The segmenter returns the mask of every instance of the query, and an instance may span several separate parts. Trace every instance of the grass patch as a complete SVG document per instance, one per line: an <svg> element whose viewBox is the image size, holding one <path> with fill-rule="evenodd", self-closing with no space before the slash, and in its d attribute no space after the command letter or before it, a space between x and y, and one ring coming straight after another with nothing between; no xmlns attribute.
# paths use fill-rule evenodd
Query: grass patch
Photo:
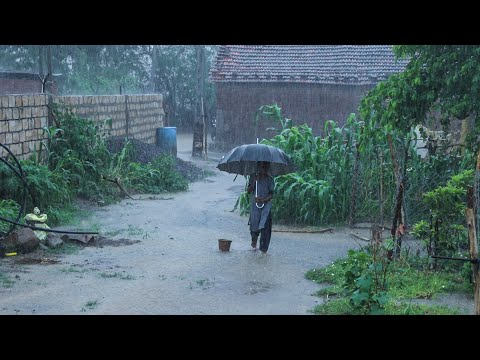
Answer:
<svg viewBox="0 0 480 360"><path fill-rule="evenodd" d="M347 298L339 298L328 301L324 304L317 305L311 312L317 315L347 315L351 314L352 309Z"/></svg>
<svg viewBox="0 0 480 360"><path fill-rule="evenodd" d="M142 235L144 233L142 229L141 228L133 227L132 225L128 225L127 233L129 236Z"/></svg>
<svg viewBox="0 0 480 360"><path fill-rule="evenodd" d="M82 307L81 312L86 312L87 309L91 310L95 308L98 304L97 300L92 300L94 301L89 301Z"/></svg>
<svg viewBox="0 0 480 360"><path fill-rule="evenodd" d="M85 304L85 308L86 307L90 309L94 309L97 305L97 300L93 300L95 301L89 301Z"/></svg>
<svg viewBox="0 0 480 360"><path fill-rule="evenodd" d="M385 307L385 315L461 315L462 313L459 309L445 306L419 304L415 304L404 302L398 303L388 302ZM349 302L347 298L343 297L326 301L326 303L318 305L310 312L317 315L354 315L356 314Z"/></svg>
<svg viewBox="0 0 480 360"><path fill-rule="evenodd" d="M445 306L435 305L415 304L404 302L394 304L391 302L386 305L385 311L387 315L460 315L463 313L457 308Z"/></svg>
<svg viewBox="0 0 480 360"><path fill-rule="evenodd" d="M118 278L124 280L134 280L135 278L134 276L117 272L111 273L105 272L103 272L99 274L100 277L105 278Z"/></svg>
<svg viewBox="0 0 480 360"><path fill-rule="evenodd" d="M15 282L16 281L11 280L8 276L2 273L0 273L0 282L4 288L11 288Z"/></svg>
<svg viewBox="0 0 480 360"><path fill-rule="evenodd" d="M444 315L451 314L455 315L463 313L459 308L440 305L412 304L408 299L435 299L438 294L445 293L472 292L472 286L462 273L450 271L431 271L424 267L415 267L405 261L400 260L390 264L387 274L387 291L389 300L385 306L385 314L390 315ZM305 273L306 278L319 284L330 284L314 294L327 299L330 295L334 297L323 304L317 306L311 311L315 314L334 314L339 315L356 314L350 303L350 298L353 290L347 286L346 281L347 277L351 288L353 275L355 279L359 270L362 266L357 260L365 257L352 256L348 259L339 259L324 268L312 269ZM355 275L351 272L355 270Z"/></svg>
<svg viewBox="0 0 480 360"><path fill-rule="evenodd" d="M200 279L195 281L197 285L198 286L205 290L213 286L213 282L208 279ZM192 288L192 286L189 287Z"/></svg>
<svg viewBox="0 0 480 360"><path fill-rule="evenodd" d="M401 269L397 269L389 278L390 281L389 294L397 300L414 298L421 299L433 299L437 294L456 291L460 288L454 283L455 278L454 274L442 272L423 271L414 269L410 269L405 271Z"/></svg>
<svg viewBox="0 0 480 360"><path fill-rule="evenodd" d="M315 295L320 297L323 296L335 296L340 294L342 289L339 287L334 285L332 286L328 286L316 292Z"/></svg>

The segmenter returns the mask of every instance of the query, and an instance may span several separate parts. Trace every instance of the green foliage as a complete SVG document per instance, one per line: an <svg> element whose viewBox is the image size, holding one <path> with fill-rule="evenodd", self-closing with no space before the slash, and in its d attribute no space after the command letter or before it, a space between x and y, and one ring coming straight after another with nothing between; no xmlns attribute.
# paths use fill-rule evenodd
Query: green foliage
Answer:
<svg viewBox="0 0 480 360"><path fill-rule="evenodd" d="M333 295L333 299L327 299L326 303L316 307L313 312L317 314L427 314L434 314L438 313L453 314L458 313L458 310L444 307L408 304L403 301L414 299L434 299L438 293L457 292L471 292L471 288L466 286L458 271L441 271L433 272L427 269L412 267L415 262L402 260L387 264L383 248L381 248L376 251L349 251L347 258L337 260L325 268L309 270L305 275L307 279L320 283L328 283L334 285L320 291L318 295ZM417 264L427 264L426 260Z"/></svg>
<svg viewBox="0 0 480 360"><path fill-rule="evenodd" d="M436 305L416 304L400 302L401 303L388 302L385 306L384 315L461 315L462 313L458 308ZM355 315L355 312L347 298L338 298L326 302L326 303L316 306L311 312L317 315Z"/></svg>
<svg viewBox="0 0 480 360"><path fill-rule="evenodd" d="M327 290L329 294L337 294L342 297L347 298L350 304L349 308L352 312L357 313L379 314L383 313L385 305L389 301L389 296L386 290L386 277L388 264L384 261L385 257L370 254L364 251L359 251L349 250L346 259L339 259L327 267L322 269L313 269L306 273L306 278L319 283L324 282L335 284Z"/></svg>
<svg viewBox="0 0 480 360"><path fill-rule="evenodd" d="M93 120L80 118L68 109L61 113L56 110L56 115L62 127L62 136L55 138L51 145L50 157L52 161L52 167L56 167L61 164L62 168L70 171L70 182L74 184L78 195L93 200L109 203L119 198L123 195L118 188L112 184L116 182L130 191L154 193L183 191L188 188L188 181L175 170L175 158L170 155L159 156L150 163L145 165L133 162L131 158L134 150L131 143L127 141L120 152L112 155L108 152L105 140L106 128L109 124L107 119L100 127ZM61 157L55 154L64 154Z"/></svg>
<svg viewBox="0 0 480 360"><path fill-rule="evenodd" d="M34 206L39 207L43 212L47 212L51 208L68 208L72 197L72 190L68 180L67 170L61 167L57 168L52 171L45 165L37 164L31 159L27 160L20 160L19 162L25 174L25 179L36 199L36 204L33 204L32 199L28 191L27 192L25 211L31 212ZM6 180L0 183L0 192L4 198L13 200L17 203L23 203L24 184L13 172L2 163L0 163L0 176ZM49 224L55 225L57 217L49 215ZM16 213L15 216L5 216L12 219L16 217Z"/></svg>
<svg viewBox="0 0 480 360"><path fill-rule="evenodd" d="M16 202L12 200L6 200L0 199L0 216L14 220L17 216L20 208L20 205ZM11 225L10 224L3 221L0 221L0 236L3 232L4 235L7 232Z"/></svg>
<svg viewBox="0 0 480 360"><path fill-rule="evenodd" d="M276 189L275 200L272 211L275 217L279 221L301 223L309 225L317 225L338 224L339 218L341 222L348 218L352 187L352 174L355 150L354 143L360 125L353 114L342 128L338 127L334 121L325 122L324 136L313 136L312 129L305 125L287 127L283 129L281 133L268 140L262 140L263 143L275 146L285 151L292 159L299 169L296 173L289 174L276 178Z"/></svg>
<svg viewBox="0 0 480 360"><path fill-rule="evenodd" d="M130 157L133 151L131 143L127 142L123 149L118 154L110 155L105 142L105 126L109 125L109 118L100 127L93 120L80 118L69 109L63 111L55 106L54 111L57 127L44 128L49 138L42 145L43 149L28 160L20 160L26 182L32 190L36 203L32 203L32 197L27 196L25 211L30 212L35 205L48 215L48 225L54 225L71 221L78 210L71 204L76 195L92 201L100 201L105 204L117 201L125 196L118 184L130 191L150 193L174 192L187 190L189 182L176 169L176 159L170 155L163 155L156 158L150 163L145 165L133 162ZM0 196L12 202L2 202L0 212L4 217L14 219L18 213L18 204L23 202L24 184L2 161L0 167ZM8 230L8 224L0 222L0 232Z"/></svg>
<svg viewBox="0 0 480 360"><path fill-rule="evenodd" d="M458 251L465 249L468 243L467 232L465 225L464 213L467 200L466 198L467 186L473 186L473 179L474 169L464 171L451 177L447 182L445 186L440 186L431 191L425 193L422 200L426 206L430 209L430 214L429 218L418 221L413 227L411 233L424 242L430 255L450 256Z"/></svg>
<svg viewBox="0 0 480 360"><path fill-rule="evenodd" d="M474 118L475 126L467 142L467 147L476 154L479 148L478 137L480 133L480 102L478 102L478 91L480 87L480 46L468 45L408 45L393 47L398 56L411 59L404 72L392 75L386 80L380 83L361 100L360 111L363 120L370 124L369 128L383 128L388 134L395 129L408 133L415 125L428 123L432 113L437 113L445 130L449 128L452 119L464 119L471 114Z"/></svg>
<svg viewBox="0 0 480 360"><path fill-rule="evenodd" d="M166 121L170 126L175 125L179 127L185 128L193 126L196 101L197 62L196 45L156 45L157 53L155 73L155 91L164 94L164 104L166 112ZM211 119L215 117L216 109L216 101L214 83L206 81L204 85L205 97L205 107L207 118ZM206 67L205 79L208 79L208 73L214 60L217 50L217 46L205 46L205 53Z"/></svg>
<svg viewBox="0 0 480 360"><path fill-rule="evenodd" d="M395 303L391 302L386 305L385 312L386 315L462 315L461 310L455 307L445 306L439 305L414 304L410 303Z"/></svg>
<svg viewBox="0 0 480 360"><path fill-rule="evenodd" d="M284 118L281 113L281 108L276 103L271 105L262 105L256 112L254 117L254 121L257 128L261 119L264 118L268 121L269 120L273 121L273 125L277 124L277 123L281 125L281 128L272 127L265 130L271 130L280 132L281 131L292 127L292 119Z"/></svg>
<svg viewBox="0 0 480 360"><path fill-rule="evenodd" d="M0 284L5 288L10 288L14 286L15 281L11 279L8 275L4 275L6 274L0 272Z"/></svg>
<svg viewBox="0 0 480 360"><path fill-rule="evenodd" d="M164 104L166 111L166 120L168 124L184 127L192 126L196 101L196 70L197 60L195 50L196 45L50 45L52 70L55 75L54 79L59 95L84 95L139 94L148 92L164 94ZM43 78L47 72L48 56L47 45L0 45L0 68L9 71L24 71L38 74ZM216 102L213 82L204 81L207 117L211 119L215 116ZM206 60L205 78L206 80L217 51L217 46L205 45Z"/></svg>
<svg viewBox="0 0 480 360"><path fill-rule="evenodd" d="M264 117L281 124L283 129L270 139L263 139L262 143L275 146L285 151L297 166L299 170L295 173L276 177L276 188L272 211L276 222L319 226L340 225L351 219L355 222L371 222L372 218L393 219L398 185L404 167L407 190L404 195L405 201L409 206L422 207L408 219L412 223L418 221L421 215L429 211L426 204L422 202L422 193L430 191L452 175L466 169L473 168L477 155L467 148L461 155L459 149L443 148L425 158L418 156L416 147L417 135L411 128L402 129L382 127L371 117L366 122L358 121L354 114L349 117L344 126L338 127L334 121L326 121L322 136L315 136L307 125L293 126L286 126L287 122L281 115L281 109L275 104L262 106L257 112L255 122ZM245 194L241 194L237 200L233 210L239 207L242 214L248 214L249 201ZM400 175L393 172L398 164ZM391 147L387 137L392 139Z"/></svg>

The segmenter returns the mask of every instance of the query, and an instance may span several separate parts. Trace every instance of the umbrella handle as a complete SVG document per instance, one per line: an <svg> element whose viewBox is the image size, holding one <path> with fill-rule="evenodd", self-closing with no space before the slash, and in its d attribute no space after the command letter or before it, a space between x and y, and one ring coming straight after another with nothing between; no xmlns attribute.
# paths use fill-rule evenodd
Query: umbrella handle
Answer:
<svg viewBox="0 0 480 360"><path fill-rule="evenodd" d="M255 186L256 194L255 192L255 197L258 197L258 181L257 180ZM265 205L265 203L262 203L260 207L258 203L255 203L256 207L260 209L264 207Z"/></svg>

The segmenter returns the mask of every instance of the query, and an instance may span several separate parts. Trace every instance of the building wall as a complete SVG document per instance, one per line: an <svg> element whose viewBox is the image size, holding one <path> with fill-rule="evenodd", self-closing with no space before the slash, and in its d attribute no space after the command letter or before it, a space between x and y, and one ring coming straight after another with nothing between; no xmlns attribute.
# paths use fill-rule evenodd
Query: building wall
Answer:
<svg viewBox="0 0 480 360"><path fill-rule="evenodd" d="M37 94L42 92L42 83L40 79L37 74L24 73L8 72L0 72L0 94Z"/></svg>
<svg viewBox="0 0 480 360"><path fill-rule="evenodd" d="M216 83L217 99L217 137L216 144L221 149L226 149L244 143L256 142L254 119L256 111L263 105L270 105L276 103L282 110L282 115L293 120L293 125L307 124L312 128L315 135L320 135L323 129L326 120L335 120L340 126L344 124L349 115L356 112L361 99L372 86L354 86L307 84L268 84ZM275 132L265 130L266 128L281 125L270 122L262 121L259 125L257 132L259 138L270 138Z"/></svg>
<svg viewBox="0 0 480 360"><path fill-rule="evenodd" d="M156 143L156 129L163 126L163 97L159 94L147 95L95 96L52 96L52 102L71 108L73 112L82 117L90 118L101 124L108 118L112 118L112 128L107 135L112 136L126 136L149 143ZM4 145L19 159L27 158L40 148L40 142L47 138L42 129L48 125L49 101L47 94L34 94L32 95L0 95L0 143ZM0 157L4 158L8 155L4 148L0 148Z"/></svg>

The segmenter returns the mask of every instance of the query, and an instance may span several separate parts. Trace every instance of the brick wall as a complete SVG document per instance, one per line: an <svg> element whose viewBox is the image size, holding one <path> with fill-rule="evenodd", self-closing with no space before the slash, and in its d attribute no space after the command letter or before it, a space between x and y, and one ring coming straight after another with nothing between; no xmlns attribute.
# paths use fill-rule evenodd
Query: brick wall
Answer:
<svg viewBox="0 0 480 360"><path fill-rule="evenodd" d="M108 118L112 118L112 128L110 132L110 136L126 136L149 143L156 143L156 129L163 126L163 99L161 94L148 95L96 96L53 96L53 102L69 107L79 116L93 119L99 123ZM46 138L43 133L42 128L48 125L48 99L46 94L37 94L33 95L0 95L0 143L8 147L17 158L24 159L39 149L41 140ZM4 158L8 155L4 149L0 147L0 156Z"/></svg>
<svg viewBox="0 0 480 360"><path fill-rule="evenodd" d="M159 94L153 94L151 95L125 95L103 96L59 96L54 98L54 102L69 107L79 116L92 119L101 124L106 118L112 118L112 128L110 132L111 136L126 136L149 143L156 143L156 129L163 126L164 113L163 106L163 97Z"/></svg>
<svg viewBox="0 0 480 360"><path fill-rule="evenodd" d="M0 95L0 143L5 145L14 155L21 158L25 158L26 154L30 154L39 149L40 141L44 138L42 128L48 125L48 118L47 95L43 94L35 95ZM3 146L0 150L0 156L5 158L7 153Z"/></svg>
<svg viewBox="0 0 480 360"><path fill-rule="evenodd" d="M234 84L216 83L217 97L217 138L216 143L219 148L228 148L244 143L256 142L255 135L254 119L255 113L262 105L270 105L276 103L281 107L283 116L292 119L295 125L306 123L312 128L315 135L321 134L326 120L334 120L341 126L352 112L356 112L361 99L372 86L351 86L308 84ZM264 121L259 123L257 135L261 138L269 138L275 133L264 131L267 127L282 126Z"/></svg>

